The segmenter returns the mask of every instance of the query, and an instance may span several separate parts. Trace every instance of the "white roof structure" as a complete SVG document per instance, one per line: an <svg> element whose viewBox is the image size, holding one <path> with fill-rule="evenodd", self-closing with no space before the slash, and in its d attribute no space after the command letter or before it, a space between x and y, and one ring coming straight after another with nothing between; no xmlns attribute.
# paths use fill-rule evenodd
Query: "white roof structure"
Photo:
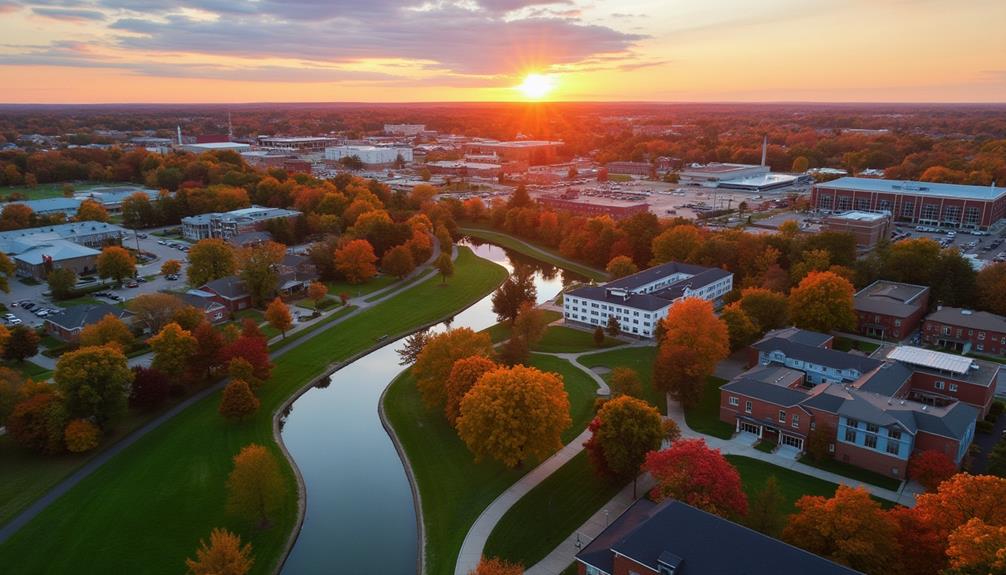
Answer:
<svg viewBox="0 0 1006 575"><path fill-rule="evenodd" d="M888 359L897 360L909 364L957 374L967 374L975 361L966 357L910 346L898 346L887 355Z"/></svg>

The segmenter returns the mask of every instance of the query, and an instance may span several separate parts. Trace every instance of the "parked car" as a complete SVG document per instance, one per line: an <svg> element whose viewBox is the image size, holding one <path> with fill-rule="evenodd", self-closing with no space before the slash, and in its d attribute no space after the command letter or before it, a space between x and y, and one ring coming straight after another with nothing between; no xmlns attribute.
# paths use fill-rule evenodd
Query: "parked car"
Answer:
<svg viewBox="0 0 1006 575"><path fill-rule="evenodd" d="M14 326L20 325L23 323L21 319L16 318L12 319L14 320L9 320L9 325Z"/></svg>
<svg viewBox="0 0 1006 575"><path fill-rule="evenodd" d="M136 281L129 281L126 285L127 288L135 288L139 287L139 283Z"/></svg>
<svg viewBox="0 0 1006 575"><path fill-rule="evenodd" d="M11 313L4 314L4 318L9 321L9 320L16 319L16 317L15 315Z"/></svg>
<svg viewBox="0 0 1006 575"><path fill-rule="evenodd" d="M142 277L137 277L136 280L137 282L142 283L147 283L148 280L146 278Z"/></svg>
<svg viewBox="0 0 1006 575"><path fill-rule="evenodd" d="M174 281L179 279L179 276L176 274L170 274L166 276L166 279L170 281Z"/></svg>
<svg viewBox="0 0 1006 575"><path fill-rule="evenodd" d="M22 307L27 310L31 310L34 306L34 304L30 302L25 304Z"/></svg>

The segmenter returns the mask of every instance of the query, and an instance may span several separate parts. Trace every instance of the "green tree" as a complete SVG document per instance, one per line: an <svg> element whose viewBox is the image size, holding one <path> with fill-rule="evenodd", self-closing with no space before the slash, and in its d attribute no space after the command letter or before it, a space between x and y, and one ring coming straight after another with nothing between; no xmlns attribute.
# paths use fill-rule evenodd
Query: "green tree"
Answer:
<svg viewBox="0 0 1006 575"><path fill-rule="evenodd" d="M621 332L621 327L617 317L613 316L609 316L606 327L607 334L613 337L617 337Z"/></svg>
<svg viewBox="0 0 1006 575"><path fill-rule="evenodd" d="M57 362L53 379L66 400L66 407L70 416L74 418L92 419L103 427L121 417L126 411L130 385L133 379L133 372L129 369L125 355L116 347L110 346L82 347L84 348L63 354Z"/></svg>
<svg viewBox="0 0 1006 575"><path fill-rule="evenodd" d="M101 254L98 256L96 265L99 277L104 278L110 278L118 283L122 283L125 278L134 277L136 270L136 263L135 259L126 249L119 246L110 246L103 249Z"/></svg>
<svg viewBox="0 0 1006 575"><path fill-rule="evenodd" d="M624 395L605 402L591 426L592 436L585 445L595 470L601 475L616 480L636 479L648 453L660 449L664 436L664 429L659 411L644 401Z"/></svg>
<svg viewBox="0 0 1006 575"><path fill-rule="evenodd" d="M786 524L786 517L782 511L786 504L786 500L774 475L770 475L765 481L763 485L749 500L748 512L745 518L745 524L752 529L773 537L778 537Z"/></svg>
<svg viewBox="0 0 1006 575"><path fill-rule="evenodd" d="M76 285L77 279L76 273L71 268L58 268L49 273L47 280L50 291L55 299L61 300L70 297Z"/></svg>
<svg viewBox="0 0 1006 575"><path fill-rule="evenodd" d="M259 306L275 295L278 285L278 267L282 262L286 254L286 248L281 244L274 242L266 242L265 244L241 249L238 253L238 262L241 277L251 297L252 305Z"/></svg>
<svg viewBox="0 0 1006 575"><path fill-rule="evenodd" d="M175 381L179 381L189 368L189 363L195 355L197 350L197 341L189 331L183 329L177 323L171 322L164 326L158 334L148 340L154 355L151 366Z"/></svg>
<svg viewBox="0 0 1006 575"><path fill-rule="evenodd" d="M530 271L521 267L516 269L492 295L492 309L500 322L513 322L524 305L528 303L534 304L537 296L537 292Z"/></svg>
<svg viewBox="0 0 1006 575"><path fill-rule="evenodd" d="M454 272L454 266L450 253L441 253L435 263L435 267L437 268L438 272L442 279L442 283L446 285L447 278L453 276Z"/></svg>
<svg viewBox="0 0 1006 575"><path fill-rule="evenodd" d="M192 246L188 254L189 264L187 271L189 284L193 286L200 286L212 280L234 275L237 269L237 259L233 247L221 239L214 238L201 240Z"/></svg>
<svg viewBox="0 0 1006 575"><path fill-rule="evenodd" d="M15 360L19 363L23 362L25 358L35 356L38 352L38 347L40 339L35 331L23 325L18 325L10 331L10 335L4 348L4 357L9 360Z"/></svg>

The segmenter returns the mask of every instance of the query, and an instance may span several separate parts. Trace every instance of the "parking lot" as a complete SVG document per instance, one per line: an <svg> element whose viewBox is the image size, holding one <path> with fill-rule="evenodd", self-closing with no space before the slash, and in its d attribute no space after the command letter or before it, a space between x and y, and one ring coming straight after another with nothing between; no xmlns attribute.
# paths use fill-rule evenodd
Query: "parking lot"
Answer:
<svg viewBox="0 0 1006 575"><path fill-rule="evenodd" d="M997 262L1006 261L1006 230L974 233L966 230L941 230L933 227L923 226L897 225L896 230L901 239L924 237L939 242L942 247L955 247L963 254L987 262Z"/></svg>

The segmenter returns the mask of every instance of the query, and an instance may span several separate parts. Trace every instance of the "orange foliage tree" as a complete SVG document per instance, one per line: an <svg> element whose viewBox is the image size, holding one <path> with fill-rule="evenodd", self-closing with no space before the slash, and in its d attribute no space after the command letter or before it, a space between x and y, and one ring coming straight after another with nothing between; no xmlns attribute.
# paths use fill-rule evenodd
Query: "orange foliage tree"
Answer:
<svg viewBox="0 0 1006 575"><path fill-rule="evenodd" d="M245 575L250 570L253 563L251 543L242 545L240 537L232 532L222 529L214 529L211 533L209 543L200 540L200 546L196 552L196 559L186 559L186 566L190 575Z"/></svg>
<svg viewBox="0 0 1006 575"><path fill-rule="evenodd" d="M949 559L949 564L952 573L969 574L999 574L1006 573L1006 527L985 524L981 519L973 518L950 534L946 553Z"/></svg>
<svg viewBox="0 0 1006 575"><path fill-rule="evenodd" d="M794 324L798 327L824 333L836 330L854 331L857 320L853 305L854 288L848 280L832 272L810 272L790 294L789 299L791 316Z"/></svg>
<svg viewBox="0 0 1006 575"><path fill-rule="evenodd" d="M189 363L196 353L197 339L188 331L183 329L176 323L172 322L164 326L158 334L148 340L154 355L151 366L175 381L179 381L189 368Z"/></svg>
<svg viewBox="0 0 1006 575"><path fill-rule="evenodd" d="M998 315L1006 315L1006 278L1006 261L984 267L977 275L976 280L979 303L982 308Z"/></svg>
<svg viewBox="0 0 1006 575"><path fill-rule="evenodd" d="M272 327L280 331L284 339L286 331L289 330L293 322L289 308L281 298L277 297L269 304L264 314L265 318Z"/></svg>
<svg viewBox="0 0 1006 575"><path fill-rule="evenodd" d="M84 419L73 419L67 426L64 432L64 440L68 450L75 453L79 453L88 451L97 447L100 437L100 431L96 425L89 421Z"/></svg>
<svg viewBox="0 0 1006 575"><path fill-rule="evenodd" d="M450 424L454 426L460 413L460 405L463 398L467 393L485 373L492 371L498 367L495 362L483 356L477 355L457 360L454 364L445 385L446 398L445 409L445 416Z"/></svg>
<svg viewBox="0 0 1006 575"><path fill-rule="evenodd" d="M113 314L109 313L97 322L84 327L79 334L79 342L81 346L100 346L108 344L116 345L122 351L127 351L136 339L128 326Z"/></svg>
<svg viewBox="0 0 1006 575"><path fill-rule="evenodd" d="M327 295L328 289L324 283L318 282L312 282L307 289L307 296L315 303L315 309L319 309L318 308Z"/></svg>
<svg viewBox="0 0 1006 575"><path fill-rule="evenodd" d="M832 498L817 496L804 496L796 502L797 513L791 516L783 531L782 538L791 544L866 573L886 573L891 566L897 564L901 553L898 536L899 527L897 521L882 509L879 503L872 499L868 491L861 487L856 488L840 485Z"/></svg>
<svg viewBox="0 0 1006 575"><path fill-rule="evenodd" d="M729 355L729 336L726 324L715 315L711 302L698 298L691 297L674 303L670 308L667 317L661 320L665 334L661 341L654 369L654 382L659 389L668 391L687 408L697 404L708 378L713 374L716 364Z"/></svg>
<svg viewBox="0 0 1006 575"><path fill-rule="evenodd" d="M357 239L349 242L335 252L335 267L346 279L351 284L360 284L372 278L378 272L375 264L377 258L371 245L367 240Z"/></svg>
<svg viewBox="0 0 1006 575"><path fill-rule="evenodd" d="M462 400L457 425L459 436L474 454L477 462L488 456L510 467L516 467L529 458L543 459L562 446L561 434L572 422L569 412L569 401L561 376L519 365L508 369L501 368L483 375Z"/></svg>
<svg viewBox="0 0 1006 575"><path fill-rule="evenodd" d="M652 498L659 501L668 498L674 498L711 513L731 518L743 517L747 512L747 498L742 488L739 473L717 450L708 448L702 439L678 440L667 449L660 451L653 451L647 454L643 469L652 475L656 482L651 494Z"/></svg>
<svg viewBox="0 0 1006 575"><path fill-rule="evenodd" d="M255 413L260 405L260 401L254 394L247 381L240 379L232 379L223 391L218 411L224 418L232 420L241 420Z"/></svg>
<svg viewBox="0 0 1006 575"><path fill-rule="evenodd" d="M486 333L477 333L469 328L460 328L430 336L426 341L412 368L412 372L416 380L416 384L426 405L431 408L441 408L445 405L447 396L445 386L455 362L461 359L477 355L493 357L493 346L490 336Z"/></svg>
<svg viewBox="0 0 1006 575"><path fill-rule="evenodd" d="M496 557L490 558L482 557L479 563L474 570L470 571L468 575L521 575L525 572L522 565L508 562Z"/></svg>
<svg viewBox="0 0 1006 575"><path fill-rule="evenodd" d="M257 444L248 444L233 459L234 466L227 480L227 507L228 511L249 521L256 521L260 527L267 527L270 523L270 518L281 504L285 487L276 459L267 448Z"/></svg>

